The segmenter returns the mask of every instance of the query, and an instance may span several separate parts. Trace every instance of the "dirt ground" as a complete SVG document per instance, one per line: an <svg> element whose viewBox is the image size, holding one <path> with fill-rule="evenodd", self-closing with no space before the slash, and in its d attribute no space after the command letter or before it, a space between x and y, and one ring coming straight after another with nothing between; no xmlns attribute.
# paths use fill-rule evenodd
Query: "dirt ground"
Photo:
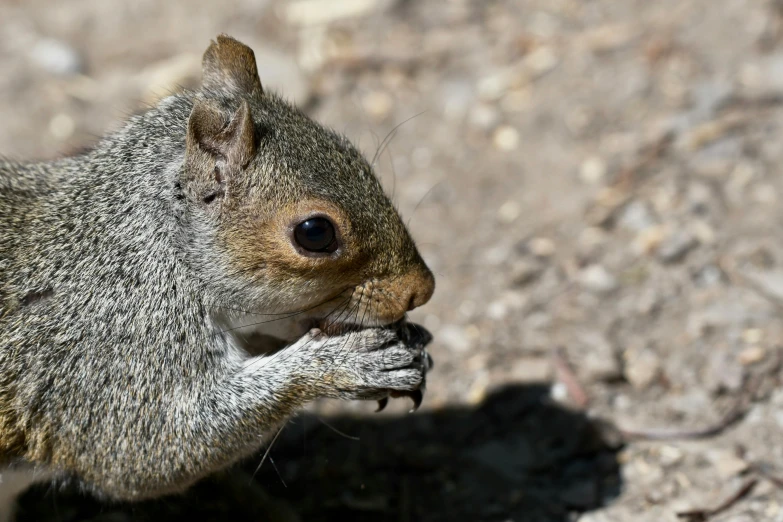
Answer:
<svg viewBox="0 0 783 522"><path fill-rule="evenodd" d="M228 0L222 1L4 0L0 12L0 153L19 159L49 159L80 149L176 85L198 85L200 55L217 32L226 32L255 47L263 85L283 93L316 117L348 135L370 156L378 154L377 169L436 274L438 288L432 301L412 315L435 335L431 351L436 363L422 410L409 416L404 400L375 415L371 404L320 403L290 422L259 469L261 455L229 473L203 482L187 495L136 506L115 506L49 487L34 488L22 501L20 521L235 520L511 521L554 522L783 521L783 214L783 176L783 3L779 0Z"/></svg>

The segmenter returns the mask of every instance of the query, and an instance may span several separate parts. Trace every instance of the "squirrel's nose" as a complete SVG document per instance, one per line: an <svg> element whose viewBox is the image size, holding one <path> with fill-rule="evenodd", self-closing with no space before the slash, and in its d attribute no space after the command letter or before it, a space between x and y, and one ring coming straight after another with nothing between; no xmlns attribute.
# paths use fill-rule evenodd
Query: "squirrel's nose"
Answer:
<svg viewBox="0 0 783 522"><path fill-rule="evenodd" d="M424 267L411 277L410 286L410 295L408 299L408 312L427 303L431 298L433 294L435 286L434 277L432 273L427 267Z"/></svg>

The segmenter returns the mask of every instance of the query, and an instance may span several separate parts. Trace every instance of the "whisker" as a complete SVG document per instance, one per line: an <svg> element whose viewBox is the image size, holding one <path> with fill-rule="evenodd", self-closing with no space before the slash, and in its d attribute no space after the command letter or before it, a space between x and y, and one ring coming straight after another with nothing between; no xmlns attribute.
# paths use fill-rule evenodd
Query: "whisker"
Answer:
<svg viewBox="0 0 783 522"><path fill-rule="evenodd" d="M328 428L339 435L347 439L360 442L361 438L357 436L352 436L345 433L337 429L337 428L330 424L320 417L316 417L320 422Z"/></svg>
<svg viewBox="0 0 783 522"><path fill-rule="evenodd" d="M253 474L251 479L255 477L265 461L269 454L274 444L282 432L287 425L286 421L280 428L275 435L268 446L259 464Z"/></svg>
<svg viewBox="0 0 783 522"><path fill-rule="evenodd" d="M279 314L254 314L257 315L272 315L276 318L242 325L231 328L221 330L214 335L218 335L240 329L252 327L294 317L302 314L324 305L329 302L338 299L340 296L336 296L335 298L322 302L305 309L294 312L283 313Z"/></svg>
<svg viewBox="0 0 783 522"><path fill-rule="evenodd" d="M270 356L272 358L279 357L283 357L282 361L284 362L288 357L292 357L294 355L291 351L282 350ZM347 306L350 301L350 297L338 304L335 308L326 315L325 320L327 320L334 312ZM299 348L303 348L309 345L309 343L313 342L313 339L312 339ZM259 363L265 358L260 358L251 364Z"/></svg>
<svg viewBox="0 0 783 522"><path fill-rule="evenodd" d="M392 128L381 143L372 160L370 164L373 168L375 164L380 155L385 149L385 147L391 140L401 126L428 111L424 110L410 117L396 125Z"/></svg>

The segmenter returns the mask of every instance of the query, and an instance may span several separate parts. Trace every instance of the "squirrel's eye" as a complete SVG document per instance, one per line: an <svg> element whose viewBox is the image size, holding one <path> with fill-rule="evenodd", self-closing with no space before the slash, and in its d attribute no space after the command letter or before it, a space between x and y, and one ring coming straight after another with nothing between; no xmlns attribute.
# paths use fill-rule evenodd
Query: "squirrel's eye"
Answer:
<svg viewBox="0 0 783 522"><path fill-rule="evenodd" d="M294 237L298 245L302 248L310 252L329 253L336 251L338 245L334 226L328 219L321 217L313 217L297 225L294 230Z"/></svg>

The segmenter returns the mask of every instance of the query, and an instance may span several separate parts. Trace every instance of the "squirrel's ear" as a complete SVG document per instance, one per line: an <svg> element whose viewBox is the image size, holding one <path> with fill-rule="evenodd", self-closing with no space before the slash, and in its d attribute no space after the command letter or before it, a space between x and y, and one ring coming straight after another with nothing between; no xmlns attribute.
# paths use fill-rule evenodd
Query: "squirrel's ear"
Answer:
<svg viewBox="0 0 783 522"><path fill-rule="evenodd" d="M257 144L256 139L255 126L248 101L243 99L238 110L226 125L222 112L208 101L196 99L188 122L187 143L187 153L191 154L196 148L225 159L229 164L243 168L248 164L255 154Z"/></svg>
<svg viewBox="0 0 783 522"><path fill-rule="evenodd" d="M208 89L221 91L228 89L239 94L252 95L261 95L263 91L259 77L253 50L228 35L220 34L204 53L202 63L203 86Z"/></svg>

